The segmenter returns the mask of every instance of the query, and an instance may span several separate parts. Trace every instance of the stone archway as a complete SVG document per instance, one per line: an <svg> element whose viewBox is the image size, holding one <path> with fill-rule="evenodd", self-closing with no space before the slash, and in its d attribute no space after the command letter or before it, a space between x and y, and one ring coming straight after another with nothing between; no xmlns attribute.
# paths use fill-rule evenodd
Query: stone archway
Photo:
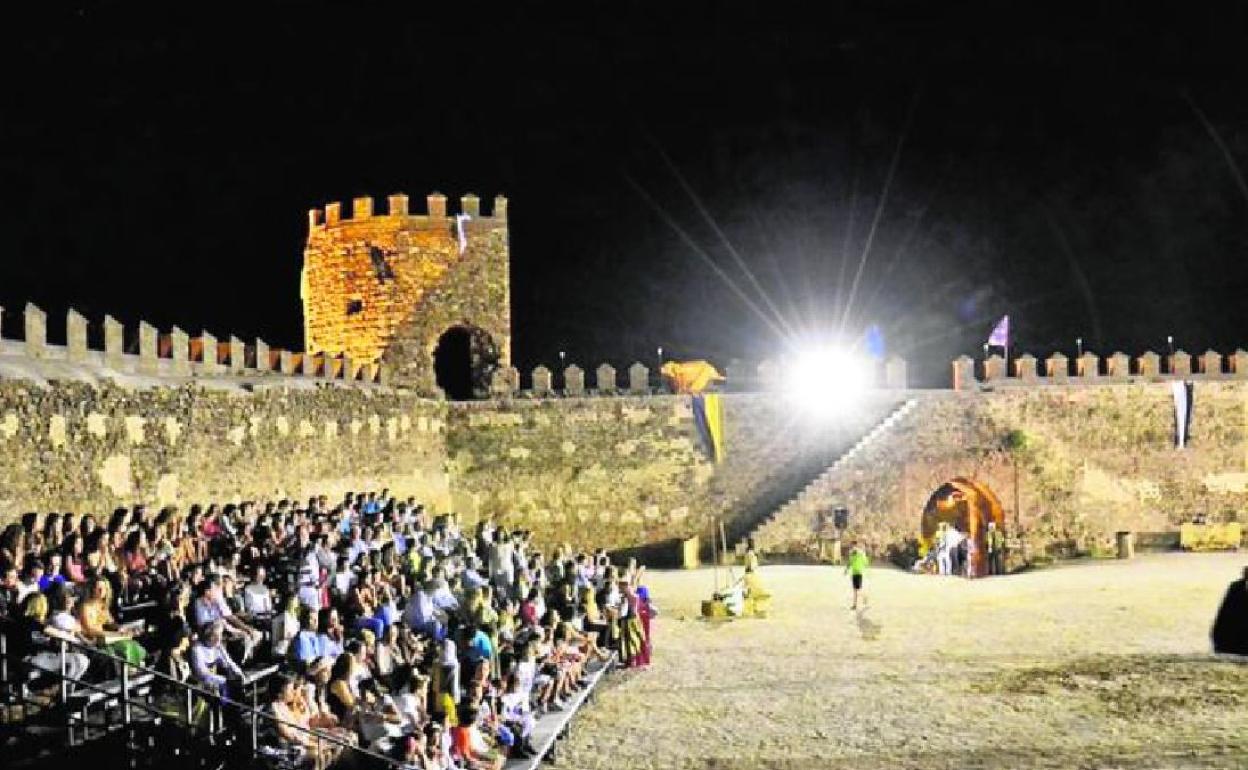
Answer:
<svg viewBox="0 0 1248 770"><path fill-rule="evenodd" d="M999 500L993 491L984 483L963 477L955 477L943 483L932 493L923 509L920 531L920 545L925 550L931 547L933 538L940 523L945 522L953 525L973 539L976 547L973 562L973 573L978 576L986 574L985 534L988 522L995 522L999 529L1004 527L1004 512Z"/></svg>
<svg viewBox="0 0 1248 770"><path fill-rule="evenodd" d="M499 350L490 335L478 327L463 324L449 327L438 338L432 352L435 383L450 400L468 400L488 397L490 380L499 363Z"/></svg>

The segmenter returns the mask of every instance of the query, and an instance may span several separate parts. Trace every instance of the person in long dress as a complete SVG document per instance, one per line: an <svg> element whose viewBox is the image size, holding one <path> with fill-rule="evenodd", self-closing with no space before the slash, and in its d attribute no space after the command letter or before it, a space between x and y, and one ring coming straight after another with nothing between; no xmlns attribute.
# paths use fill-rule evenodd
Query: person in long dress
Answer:
<svg viewBox="0 0 1248 770"><path fill-rule="evenodd" d="M622 663L629 667L635 667L639 665L638 659L641 654L645 638L644 628L639 615L639 596L628 581L620 580L619 586L625 598L622 604L620 656Z"/></svg>
<svg viewBox="0 0 1248 770"><path fill-rule="evenodd" d="M644 638L635 663L638 667L648 667L651 661L652 649L652 619L658 614L657 607L652 603L647 586L638 586L636 591L638 615L643 631Z"/></svg>

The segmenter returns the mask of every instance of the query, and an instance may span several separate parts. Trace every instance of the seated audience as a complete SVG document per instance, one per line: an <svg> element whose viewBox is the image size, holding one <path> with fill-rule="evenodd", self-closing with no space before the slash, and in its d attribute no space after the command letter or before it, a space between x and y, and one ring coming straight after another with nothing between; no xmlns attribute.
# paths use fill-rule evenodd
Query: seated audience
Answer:
<svg viewBox="0 0 1248 770"><path fill-rule="evenodd" d="M201 627L197 640L191 649L191 668L197 681L207 689L219 692L222 695L227 695L227 684L232 680L241 680L244 676L242 669L232 659L224 646L224 621L215 620Z"/></svg>
<svg viewBox="0 0 1248 770"><path fill-rule="evenodd" d="M276 664L270 703L279 743L298 748L321 765L337 760L343 746L367 746L421 770L495 769L509 757L530 757L538 721L566 708L598 664L616 656L627 665L649 664L652 607L636 564L616 565L604 549L577 551L564 543L542 554L527 533L487 520L465 533L453 513L432 517L414 500L399 501L386 490L351 492L335 503L326 497L190 507L187 515L169 507L152 516L141 506L114 511L103 523L93 514L34 517L0 531L0 616L11 645L29 665L59 676L61 661L58 638L96 645L134 666L152 665L165 676L151 691L154 709L184 715L187 702L178 682L193 682L219 695L235 695L246 663ZM115 669L89 666L90 656L70 650L65 671L74 678L115 677ZM212 696L194 697L192 721L206 717ZM123 627L117 617L139 618Z"/></svg>

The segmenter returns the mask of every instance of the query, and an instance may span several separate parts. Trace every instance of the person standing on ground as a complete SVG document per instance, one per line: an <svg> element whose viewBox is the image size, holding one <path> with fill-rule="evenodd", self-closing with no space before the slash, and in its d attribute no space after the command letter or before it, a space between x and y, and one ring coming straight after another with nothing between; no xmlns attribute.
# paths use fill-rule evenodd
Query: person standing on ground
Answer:
<svg viewBox="0 0 1248 770"><path fill-rule="evenodd" d="M948 533L948 525L942 521L938 526L936 535L933 539L933 546L936 550L936 559L938 567L938 574L943 576L951 574L951 562L950 547Z"/></svg>
<svg viewBox="0 0 1248 770"><path fill-rule="evenodd" d="M758 556L753 538L747 538L747 546L744 558L744 566L747 571L752 570L756 572L760 566Z"/></svg>
<svg viewBox="0 0 1248 770"><path fill-rule="evenodd" d="M1004 574L1003 564L1004 540L1004 533L996 527L996 522L989 521L985 541L988 559L988 569L990 575L999 575Z"/></svg>
<svg viewBox="0 0 1248 770"><path fill-rule="evenodd" d="M853 603L851 609L857 610L865 572L870 563L865 551L856 540L852 546L846 565L845 572L851 576L851 583L853 591Z"/></svg>
<svg viewBox="0 0 1248 770"><path fill-rule="evenodd" d="M950 575L956 575L960 574L963 566L963 543L960 531L957 529L956 524L950 524L946 534L949 545L950 561Z"/></svg>

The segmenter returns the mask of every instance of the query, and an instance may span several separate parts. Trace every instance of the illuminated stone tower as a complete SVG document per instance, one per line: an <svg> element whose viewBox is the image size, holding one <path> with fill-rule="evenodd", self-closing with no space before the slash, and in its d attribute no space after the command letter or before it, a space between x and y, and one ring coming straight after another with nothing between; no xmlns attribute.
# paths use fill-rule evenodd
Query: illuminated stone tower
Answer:
<svg viewBox="0 0 1248 770"><path fill-rule="evenodd" d="M461 197L460 216L448 215L445 196L434 192L427 197L427 214L409 214L407 195L390 195L387 215L374 214L372 197L355 198L350 218L343 218L338 202L310 211L301 287L307 352L349 355L353 366L377 362L389 367L394 383L432 394L436 390L435 353L442 358L450 341L457 339L476 394L484 394L494 368L509 364L511 346L507 199L497 196L490 216L481 216L479 198L470 194Z"/></svg>

